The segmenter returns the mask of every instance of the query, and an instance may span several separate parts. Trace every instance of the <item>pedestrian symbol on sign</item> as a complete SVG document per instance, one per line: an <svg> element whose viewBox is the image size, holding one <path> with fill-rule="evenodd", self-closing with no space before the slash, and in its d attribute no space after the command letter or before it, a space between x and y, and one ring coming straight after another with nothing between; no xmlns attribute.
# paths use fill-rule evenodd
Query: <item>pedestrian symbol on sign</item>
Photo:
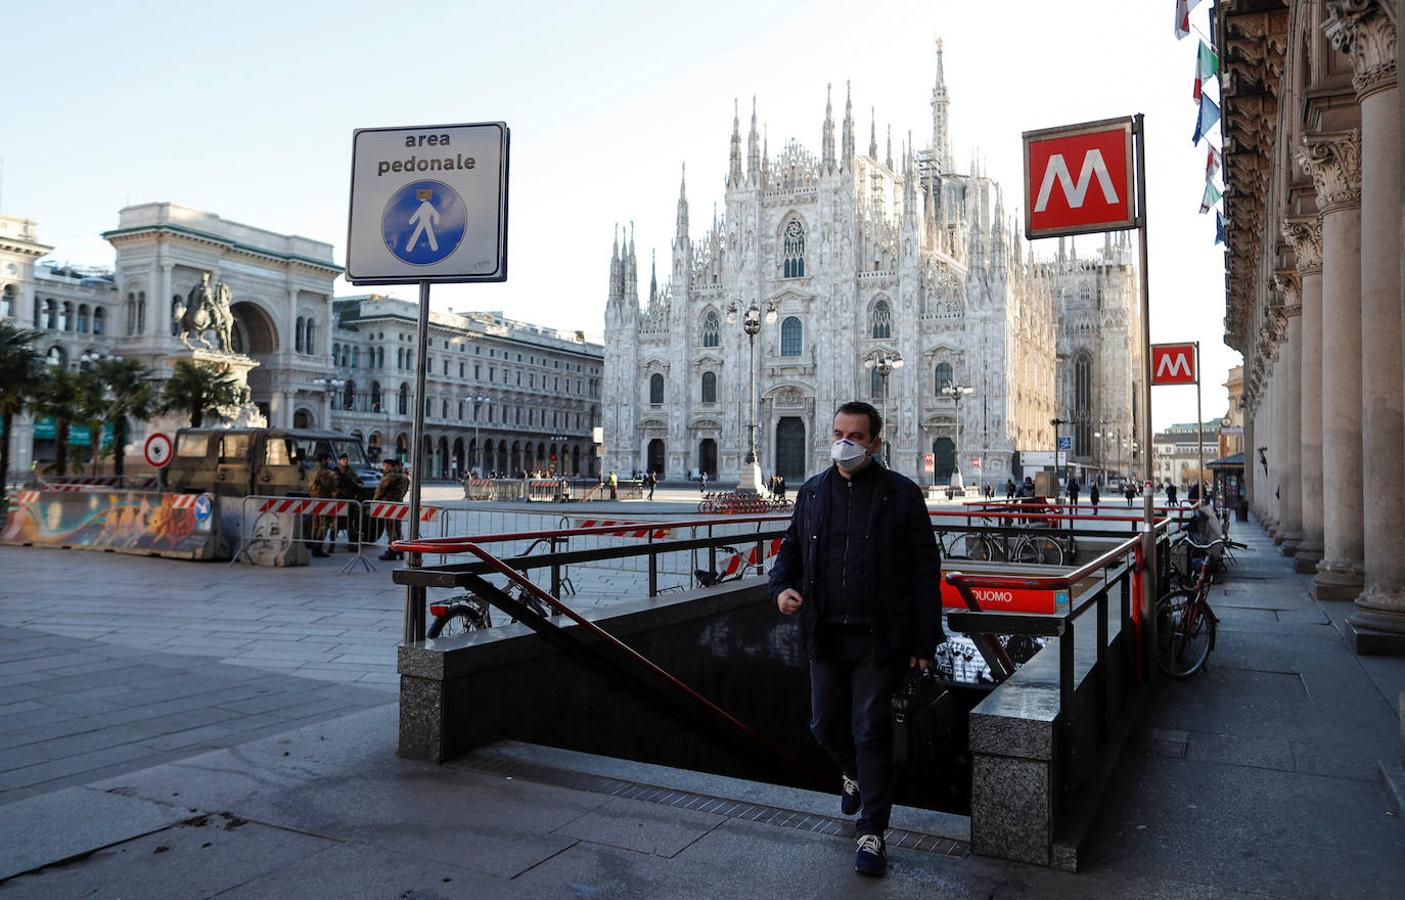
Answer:
<svg viewBox="0 0 1405 900"><path fill-rule="evenodd" d="M467 219L465 205L457 191L440 181L423 180L407 184L393 195L382 216L382 233L387 249L399 259L412 265L428 266L442 261L457 249L463 238Z"/></svg>

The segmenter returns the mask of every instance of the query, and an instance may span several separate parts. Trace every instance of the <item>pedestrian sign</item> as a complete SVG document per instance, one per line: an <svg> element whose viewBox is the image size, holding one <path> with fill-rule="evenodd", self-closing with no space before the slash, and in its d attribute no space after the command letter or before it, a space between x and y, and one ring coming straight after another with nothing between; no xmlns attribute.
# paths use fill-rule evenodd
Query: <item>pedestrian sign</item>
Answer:
<svg viewBox="0 0 1405 900"><path fill-rule="evenodd" d="M354 284L497 281L507 280L507 188L509 128L502 122L457 125L359 129L354 132L346 276Z"/></svg>
<svg viewBox="0 0 1405 900"><path fill-rule="evenodd" d="M441 262L457 249L464 235L466 220L465 208L461 197L454 189L439 181L416 181L402 187L387 205L382 217L382 231L387 247L394 256L410 265L427 266Z"/></svg>
<svg viewBox="0 0 1405 900"><path fill-rule="evenodd" d="M1057 449L1063 451L1072 450L1073 443L1072 436L1058 436L1058 445Z"/></svg>

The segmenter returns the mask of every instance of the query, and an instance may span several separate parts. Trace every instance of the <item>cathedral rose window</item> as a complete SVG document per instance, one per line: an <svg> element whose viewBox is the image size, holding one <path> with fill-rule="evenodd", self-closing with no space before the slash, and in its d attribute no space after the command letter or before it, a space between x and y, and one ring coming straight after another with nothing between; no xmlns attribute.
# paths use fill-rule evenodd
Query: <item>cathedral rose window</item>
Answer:
<svg viewBox="0 0 1405 900"><path fill-rule="evenodd" d="M799 278L805 276L805 229L799 220L793 219L785 226L783 234L783 278Z"/></svg>

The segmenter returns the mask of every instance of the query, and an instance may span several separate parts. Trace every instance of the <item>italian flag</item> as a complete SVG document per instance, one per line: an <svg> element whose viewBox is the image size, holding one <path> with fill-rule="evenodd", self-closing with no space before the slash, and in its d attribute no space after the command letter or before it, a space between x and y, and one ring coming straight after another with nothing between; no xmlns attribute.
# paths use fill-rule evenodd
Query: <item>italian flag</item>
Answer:
<svg viewBox="0 0 1405 900"><path fill-rule="evenodd" d="M1176 14L1175 31L1177 39L1181 39L1189 35L1190 31L1189 16L1190 12L1201 0L1176 0Z"/></svg>
<svg viewBox="0 0 1405 900"><path fill-rule="evenodd" d="M1213 182L1207 182L1201 204L1200 209L1201 214L1208 213L1221 198L1222 194Z"/></svg>
<svg viewBox="0 0 1405 900"><path fill-rule="evenodd" d="M1202 96L1204 83L1216 76L1219 70L1219 62L1218 57L1214 50L1202 41L1199 44L1193 92L1194 101L1199 102Z"/></svg>

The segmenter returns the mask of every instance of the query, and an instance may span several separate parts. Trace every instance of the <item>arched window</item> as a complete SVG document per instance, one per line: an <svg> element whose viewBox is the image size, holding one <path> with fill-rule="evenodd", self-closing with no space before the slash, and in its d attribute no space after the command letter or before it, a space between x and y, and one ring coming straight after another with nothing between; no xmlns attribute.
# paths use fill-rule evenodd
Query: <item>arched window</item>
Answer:
<svg viewBox="0 0 1405 900"><path fill-rule="evenodd" d="M301 317L297 317L295 325L295 352L302 353L305 347L305 320Z"/></svg>
<svg viewBox="0 0 1405 900"><path fill-rule="evenodd" d="M378 381L371 382L371 410L375 412L381 412L382 397L381 394L381 387Z"/></svg>
<svg viewBox="0 0 1405 900"><path fill-rule="evenodd" d="M953 366L947 362L942 362L937 364L935 371L935 395L940 398L945 396L944 392L948 387L952 385L954 378Z"/></svg>
<svg viewBox="0 0 1405 900"><path fill-rule="evenodd" d="M314 336L314 323L311 319L307 319L305 327L305 352L309 355L316 355L316 344Z"/></svg>
<svg viewBox="0 0 1405 900"><path fill-rule="evenodd" d="M708 404L717 403L717 385L716 374L711 371L703 372L702 378L701 393L701 401Z"/></svg>
<svg viewBox="0 0 1405 900"><path fill-rule="evenodd" d="M783 320L781 327L781 357L797 357L801 355L803 331L801 320L794 316L790 316Z"/></svg>
<svg viewBox="0 0 1405 900"><path fill-rule="evenodd" d="M714 311L709 311L704 318L702 347L709 348L718 347L720 343L720 320L718 314Z"/></svg>
<svg viewBox="0 0 1405 900"><path fill-rule="evenodd" d="M408 414L409 404L409 384L402 383L399 393L398 410L398 414L403 416Z"/></svg>
<svg viewBox="0 0 1405 900"><path fill-rule="evenodd" d="M58 306L56 301L52 297L45 300L45 323L44 327L49 330L58 330Z"/></svg>
<svg viewBox="0 0 1405 900"><path fill-rule="evenodd" d="M136 332L137 318L135 294L129 292L126 304L125 329L126 336L133 336ZM50 300L46 302L51 305L54 301ZM48 326L52 328L52 324Z"/></svg>
<svg viewBox="0 0 1405 900"><path fill-rule="evenodd" d="M402 347L397 348L397 369L403 369L405 365L404 360L404 348Z"/></svg>
<svg viewBox="0 0 1405 900"><path fill-rule="evenodd" d="M649 402L654 405L661 405L664 401L664 378L661 374L656 373L650 376L649 385Z"/></svg>
<svg viewBox="0 0 1405 900"><path fill-rule="evenodd" d="M72 301L65 301L62 305L62 309L60 321L60 330L67 332L73 331L74 327L74 313Z"/></svg>
<svg viewBox="0 0 1405 900"><path fill-rule="evenodd" d="M332 361L333 365L345 366L345 363L341 355L341 345L334 343L332 346Z"/></svg>
<svg viewBox="0 0 1405 900"><path fill-rule="evenodd" d="M92 331L93 335L103 335L105 332L105 309L102 307L98 307L93 310Z"/></svg>
<svg viewBox="0 0 1405 900"><path fill-rule="evenodd" d="M145 334L146 305L146 301L144 292L137 292L137 301L136 334Z"/></svg>
<svg viewBox="0 0 1405 900"><path fill-rule="evenodd" d="M870 326L871 337L875 339L890 339L892 335L892 317L891 308L887 300L881 299L874 304Z"/></svg>
<svg viewBox="0 0 1405 900"><path fill-rule="evenodd" d="M1076 456L1085 457L1090 456L1092 448L1093 362L1090 354L1084 352L1078 354L1075 359L1074 376L1074 433L1075 443L1074 452Z"/></svg>
<svg viewBox="0 0 1405 900"><path fill-rule="evenodd" d="M803 224L797 219L792 219L786 225L783 232L783 278L799 278L805 276L805 230Z"/></svg>
<svg viewBox="0 0 1405 900"><path fill-rule="evenodd" d="M76 329L78 333L85 334L89 332L89 325L90 309L87 304L82 304L78 306L77 324Z"/></svg>
<svg viewBox="0 0 1405 900"><path fill-rule="evenodd" d="M0 289L0 317L9 317L14 315L14 289L12 285L7 285Z"/></svg>
<svg viewBox="0 0 1405 900"><path fill-rule="evenodd" d="M67 354L62 347L54 344L47 352L45 358L47 364L59 368L67 368Z"/></svg>
<svg viewBox="0 0 1405 900"><path fill-rule="evenodd" d="M351 355L350 368L354 369L359 368L359 346L353 346L351 349Z"/></svg>
<svg viewBox="0 0 1405 900"><path fill-rule="evenodd" d="M880 401L884 399L884 387L885 381L876 365L870 371L870 394L872 399Z"/></svg>
<svg viewBox="0 0 1405 900"><path fill-rule="evenodd" d="M414 349L407 349L405 356L405 367L408 369L414 369Z"/></svg>
<svg viewBox="0 0 1405 900"><path fill-rule="evenodd" d="M344 409L351 410L355 408L356 392L356 385L354 380L348 379L345 385L344 392Z"/></svg>

